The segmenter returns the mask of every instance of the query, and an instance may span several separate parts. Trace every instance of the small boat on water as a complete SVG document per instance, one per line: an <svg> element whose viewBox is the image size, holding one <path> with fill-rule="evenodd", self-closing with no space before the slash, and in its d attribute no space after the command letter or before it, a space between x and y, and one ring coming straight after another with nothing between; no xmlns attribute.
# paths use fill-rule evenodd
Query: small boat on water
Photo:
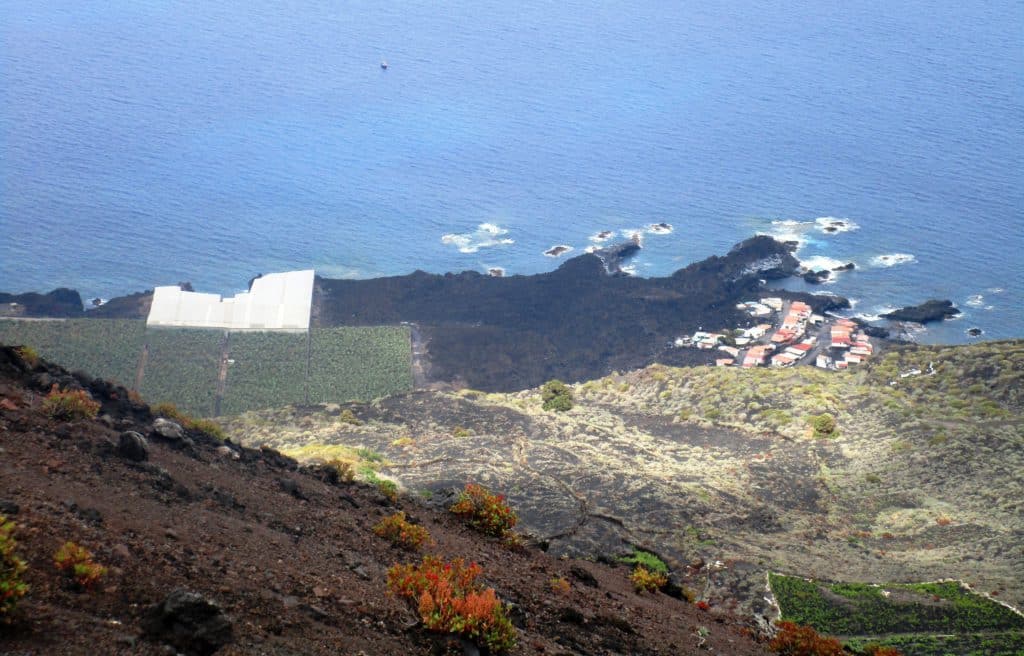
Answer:
<svg viewBox="0 0 1024 656"><path fill-rule="evenodd" d="M388 68L388 62L385 60L381 60L380 64L380 68L383 70L387 70Z"/></svg>

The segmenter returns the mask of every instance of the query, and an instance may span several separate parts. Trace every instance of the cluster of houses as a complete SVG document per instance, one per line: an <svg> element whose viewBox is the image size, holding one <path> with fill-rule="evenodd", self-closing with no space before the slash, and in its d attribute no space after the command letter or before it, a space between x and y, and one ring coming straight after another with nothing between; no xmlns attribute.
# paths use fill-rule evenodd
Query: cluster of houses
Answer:
<svg viewBox="0 0 1024 656"><path fill-rule="evenodd" d="M797 364L814 352L821 351L814 360L817 367L844 369L853 364L858 364L872 355L872 346L869 339L854 322L846 319L839 319L830 325L827 335L823 329L813 330L826 322L824 316L814 313L809 305L801 301L793 301L786 306L782 298L769 297L739 304L736 308L744 311L754 318L766 318L786 310L778 328L767 322L743 329L739 328L734 331L713 332L699 331L690 336L681 337L675 341L676 346L721 351L721 356L715 360L716 366L738 366L749 368L768 365L774 367L788 367ZM832 357L830 353L842 353L842 357ZM818 349L820 339L824 348Z"/></svg>
<svg viewBox="0 0 1024 656"><path fill-rule="evenodd" d="M859 330L856 323L847 319L839 319L830 327L830 345L834 353L842 353L842 357L832 358L825 354L819 355L815 363L817 367L826 368L846 369L851 365L859 364L870 357L874 351L869 336Z"/></svg>

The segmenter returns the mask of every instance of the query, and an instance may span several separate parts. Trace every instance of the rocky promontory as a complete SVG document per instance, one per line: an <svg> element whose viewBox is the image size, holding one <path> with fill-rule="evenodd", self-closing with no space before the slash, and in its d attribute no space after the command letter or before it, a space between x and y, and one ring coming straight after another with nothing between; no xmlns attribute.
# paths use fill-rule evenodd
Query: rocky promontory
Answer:
<svg viewBox="0 0 1024 656"><path fill-rule="evenodd" d="M936 300L932 299L916 306L908 306L892 312L880 315L884 318L897 321L907 321L919 323L925 323L944 320L959 315L961 311L954 307L951 300Z"/></svg>
<svg viewBox="0 0 1024 656"><path fill-rule="evenodd" d="M448 381L487 391L510 391L535 386L553 378L575 381L599 377L615 370L629 370L657 362L682 365L706 363L709 354L672 348L675 337L694 330L728 328L747 325L752 318L736 309L735 304L765 291L765 281L793 276L800 267L789 246L763 235L739 243L726 255L699 261L666 277L642 278L622 274L621 259L637 251L632 243L569 259L553 272L524 276L493 277L472 271L439 275L419 271L403 276L365 280L335 280L318 277L315 310L322 325L373 325L412 322L420 326L430 357L429 379ZM803 295L818 312L848 306L841 297Z"/></svg>

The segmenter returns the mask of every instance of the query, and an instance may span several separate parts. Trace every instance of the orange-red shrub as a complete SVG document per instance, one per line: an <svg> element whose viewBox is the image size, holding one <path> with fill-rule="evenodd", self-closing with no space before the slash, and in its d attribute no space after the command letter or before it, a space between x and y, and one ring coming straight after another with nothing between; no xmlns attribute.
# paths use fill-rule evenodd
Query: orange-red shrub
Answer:
<svg viewBox="0 0 1024 656"><path fill-rule="evenodd" d="M416 601L422 621L427 628L435 631L462 635L496 653L510 649L515 645L515 630L508 618L504 605L499 601L493 588L484 588L476 582L482 571L474 562L466 566L461 558L447 563L433 556L426 556L420 565L395 565L387 571L388 588L395 594Z"/></svg>
<svg viewBox="0 0 1024 656"><path fill-rule="evenodd" d="M769 644L771 650L783 656L844 656L844 651L841 644L837 639L820 635L812 627L798 625L792 622L783 621L778 623L779 631Z"/></svg>
<svg viewBox="0 0 1024 656"><path fill-rule="evenodd" d="M517 524L517 514L506 504L504 495L494 494L481 485L473 483L468 483L456 502L449 510L453 513L467 520L471 526L488 535L500 537L509 532Z"/></svg>
<svg viewBox="0 0 1024 656"><path fill-rule="evenodd" d="M60 391L55 383L42 403L42 410L52 418L62 420L90 419L96 416L100 408L100 404L92 399L85 390L76 390Z"/></svg>
<svg viewBox="0 0 1024 656"><path fill-rule="evenodd" d="M375 534L389 540L395 544L414 551L431 539L426 528L409 522L404 512L400 511L385 518L374 527Z"/></svg>
<svg viewBox="0 0 1024 656"><path fill-rule="evenodd" d="M663 574L652 571L642 566L637 566L631 574L630 578L637 592L647 591L654 592L666 585L668 581L667 577Z"/></svg>

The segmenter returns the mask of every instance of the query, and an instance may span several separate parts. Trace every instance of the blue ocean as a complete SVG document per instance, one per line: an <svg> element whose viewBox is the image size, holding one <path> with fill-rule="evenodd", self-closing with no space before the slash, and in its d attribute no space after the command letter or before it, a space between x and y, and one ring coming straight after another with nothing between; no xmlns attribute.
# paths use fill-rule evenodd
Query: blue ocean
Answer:
<svg viewBox="0 0 1024 656"><path fill-rule="evenodd" d="M0 23L0 291L26 291L68 286L101 298L189 279L198 290L232 294L257 273L311 267L332 278L503 268L508 275L547 271L596 244L639 232L645 248L634 262L637 276L664 275L762 231L801 241L798 257L817 269L853 261L858 268L817 289L851 297L862 316L935 297L954 300L965 315L919 334L921 342L964 343L967 327L981 327L985 338L1024 337L1024 4L1019 0L909 1L736 0L731 2L425 1L325 2L118 0L110 2L7 0ZM572 248L557 258L543 254L557 244Z"/></svg>

